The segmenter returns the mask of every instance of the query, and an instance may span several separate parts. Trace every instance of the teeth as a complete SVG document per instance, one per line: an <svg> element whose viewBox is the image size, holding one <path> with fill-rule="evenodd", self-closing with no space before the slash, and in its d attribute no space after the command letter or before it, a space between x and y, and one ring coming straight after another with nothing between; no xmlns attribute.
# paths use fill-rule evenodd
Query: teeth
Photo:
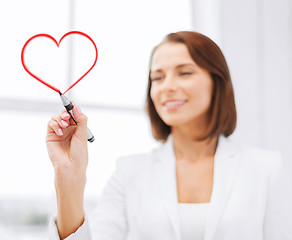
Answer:
<svg viewBox="0 0 292 240"><path fill-rule="evenodd" d="M183 101L174 101L168 102L164 105L167 106L171 106L180 105L184 103L185 103L186 100L181 100Z"/></svg>

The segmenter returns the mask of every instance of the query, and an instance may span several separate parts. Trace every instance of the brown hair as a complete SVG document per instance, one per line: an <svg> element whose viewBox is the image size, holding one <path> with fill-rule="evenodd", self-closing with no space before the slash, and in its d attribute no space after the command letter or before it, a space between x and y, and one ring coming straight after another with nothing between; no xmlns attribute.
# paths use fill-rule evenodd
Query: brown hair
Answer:
<svg viewBox="0 0 292 240"><path fill-rule="evenodd" d="M165 142L171 132L171 127L165 124L158 114L155 108L152 100L150 96L151 85L150 72L152 58L155 51L161 44L168 42L176 42L185 44L192 58L198 66L208 71L212 78L213 84L213 92L211 104L208 112L209 120L207 132L203 137L197 140L213 139L212 138L221 134L227 137L232 134L235 129L237 117L232 83L229 70L224 56L219 47L209 38L197 32L182 31L180 32L172 33L168 34L164 40L157 46L153 49L150 60L148 81L147 94L145 109L150 119L152 133L154 138L158 141Z"/></svg>

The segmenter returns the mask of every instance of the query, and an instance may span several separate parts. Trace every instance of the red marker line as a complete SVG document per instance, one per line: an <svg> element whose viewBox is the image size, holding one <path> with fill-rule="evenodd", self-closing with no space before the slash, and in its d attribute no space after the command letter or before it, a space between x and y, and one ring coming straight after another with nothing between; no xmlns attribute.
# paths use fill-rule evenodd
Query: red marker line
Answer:
<svg viewBox="0 0 292 240"><path fill-rule="evenodd" d="M22 64L25 70L33 77L48 87L57 92L61 92L59 89L41 79L41 78L32 73L28 68L25 63L24 57L24 53L27 46L29 42L35 38L40 37L45 37L50 39L59 47L60 44L63 39L67 36L71 34L76 34L81 35L89 39L94 46L96 55L95 58L93 65L91 66L89 70L85 73L75 82L62 94L64 94L68 91L73 87L90 72L95 65L97 61L98 55L98 51L95 43L91 37L84 33L79 31L71 31L67 33L57 42L52 36L51 36L47 34L38 34L28 39L24 46L23 46L21 54L21 58Z"/></svg>
<svg viewBox="0 0 292 240"><path fill-rule="evenodd" d="M59 43L61 42L63 38L70 34L79 34L86 37L91 41L94 46L96 54L96 56L93 64L89 70L84 74L73 84L62 94L64 94L77 84L80 80L84 78L92 69L95 65L97 61L98 55L98 51L95 43L91 37L84 33L79 31L72 31L67 33L60 39Z"/></svg>
<svg viewBox="0 0 292 240"><path fill-rule="evenodd" d="M59 44L54 38L47 34L38 34L32 37L28 40L27 41L23 47L21 54L21 61L24 68L30 75L48 87L55 91L59 93L60 91L59 89L48 83L44 81L40 78L34 74L30 72L25 63L24 58L24 54L26 47L29 42L35 38L40 37L46 37L54 41L59 48Z"/></svg>

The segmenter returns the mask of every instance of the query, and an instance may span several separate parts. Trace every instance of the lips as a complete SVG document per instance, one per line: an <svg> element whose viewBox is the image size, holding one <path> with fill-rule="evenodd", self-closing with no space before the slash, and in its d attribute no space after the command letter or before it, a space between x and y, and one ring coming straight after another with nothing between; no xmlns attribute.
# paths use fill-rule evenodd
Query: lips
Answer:
<svg viewBox="0 0 292 240"><path fill-rule="evenodd" d="M168 100L164 102L163 105L167 107L168 106L178 106L183 104L188 100Z"/></svg>

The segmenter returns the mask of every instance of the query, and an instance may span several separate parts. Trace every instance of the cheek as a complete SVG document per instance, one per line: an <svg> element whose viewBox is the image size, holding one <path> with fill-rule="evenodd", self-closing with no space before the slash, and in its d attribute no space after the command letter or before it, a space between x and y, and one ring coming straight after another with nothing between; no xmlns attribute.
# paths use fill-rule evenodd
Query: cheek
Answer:
<svg viewBox="0 0 292 240"><path fill-rule="evenodd" d="M209 105L211 101L212 97L212 83L205 83L203 84L199 84L193 85L193 86L188 88L188 94L193 97L194 103L202 105Z"/></svg>
<svg viewBox="0 0 292 240"><path fill-rule="evenodd" d="M156 104L156 103L158 100L158 91L154 88L156 87L151 87L150 94L150 96L154 104L155 106Z"/></svg>
<svg viewBox="0 0 292 240"><path fill-rule="evenodd" d="M207 107L209 108L210 105L212 100L212 84L207 84L209 85L205 86L204 93L205 93L203 97L202 95L202 99L204 103L206 106Z"/></svg>

